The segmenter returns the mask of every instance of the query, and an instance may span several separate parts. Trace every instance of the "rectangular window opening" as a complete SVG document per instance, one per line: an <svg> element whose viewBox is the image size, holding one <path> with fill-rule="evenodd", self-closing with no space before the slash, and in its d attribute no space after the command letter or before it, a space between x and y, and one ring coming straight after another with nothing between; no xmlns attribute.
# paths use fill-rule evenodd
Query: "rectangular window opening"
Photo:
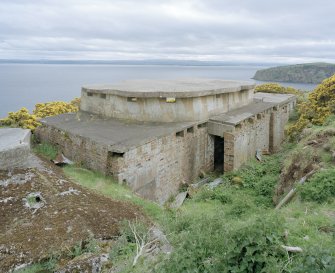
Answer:
<svg viewBox="0 0 335 273"><path fill-rule="evenodd" d="M207 123L206 122L204 123L198 124L197 127L199 128L203 128L207 127Z"/></svg>
<svg viewBox="0 0 335 273"><path fill-rule="evenodd" d="M120 152L111 152L111 157L116 158L122 158L124 155L124 153Z"/></svg>
<svg viewBox="0 0 335 273"><path fill-rule="evenodd" d="M100 98L105 99L106 99L106 94L100 94Z"/></svg>
<svg viewBox="0 0 335 273"><path fill-rule="evenodd" d="M93 96L93 93L91 92L87 92L87 96Z"/></svg>
<svg viewBox="0 0 335 273"><path fill-rule="evenodd" d="M135 97L127 97L127 101L130 102L136 102L137 100L137 98Z"/></svg>
<svg viewBox="0 0 335 273"><path fill-rule="evenodd" d="M259 121L262 117L262 115L261 114L257 114L257 118Z"/></svg>
<svg viewBox="0 0 335 273"><path fill-rule="evenodd" d="M172 97L167 97L166 99L166 103L175 103L176 102L176 98Z"/></svg>
<svg viewBox="0 0 335 273"><path fill-rule="evenodd" d="M176 136L179 137L184 137L184 131L178 131L180 132L176 132Z"/></svg>
<svg viewBox="0 0 335 273"><path fill-rule="evenodd" d="M194 132L194 128L192 127L188 128L187 129L187 133L193 133Z"/></svg>

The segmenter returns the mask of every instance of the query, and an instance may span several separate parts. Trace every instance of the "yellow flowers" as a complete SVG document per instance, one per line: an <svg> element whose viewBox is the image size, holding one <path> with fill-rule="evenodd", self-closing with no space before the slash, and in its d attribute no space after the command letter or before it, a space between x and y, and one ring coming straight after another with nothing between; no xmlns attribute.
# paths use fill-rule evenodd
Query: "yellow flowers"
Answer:
<svg viewBox="0 0 335 273"><path fill-rule="evenodd" d="M298 104L304 101L305 97L304 92L300 90L290 87L286 87L279 85L281 84L273 83L267 83L265 84L257 85L255 89L255 92L277 93L284 94L292 94L296 96Z"/></svg>
<svg viewBox="0 0 335 273"><path fill-rule="evenodd" d="M38 121L39 118L42 118L55 115L72 112L77 112L79 109L80 98L77 98L69 103L63 102L57 102L39 103L35 105L35 109L33 110L33 114L30 114L26 108L22 108L16 112L9 112L7 117L3 119L0 119L0 125L3 125L13 127L19 127L33 130L41 124Z"/></svg>
<svg viewBox="0 0 335 273"><path fill-rule="evenodd" d="M308 100L300 105L298 108L299 116L300 114L299 120L288 128L288 133L294 136L303 130L307 125L311 124L318 125L322 125L330 115L335 113L335 75L331 76L331 77L326 79L311 92L308 96Z"/></svg>
<svg viewBox="0 0 335 273"><path fill-rule="evenodd" d="M291 94L300 95L301 93L302 92L298 90L291 87L286 87L279 85L281 84L273 83L267 83L265 84L257 85L255 89L256 92L261 92L274 93Z"/></svg>

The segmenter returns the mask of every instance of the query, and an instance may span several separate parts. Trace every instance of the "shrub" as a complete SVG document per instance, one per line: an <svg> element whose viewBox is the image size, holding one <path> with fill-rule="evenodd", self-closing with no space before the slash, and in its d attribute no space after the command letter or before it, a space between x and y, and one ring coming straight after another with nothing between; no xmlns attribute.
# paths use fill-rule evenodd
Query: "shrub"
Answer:
<svg viewBox="0 0 335 273"><path fill-rule="evenodd" d="M35 105L35 109L33 110L33 114L30 114L26 108L22 108L16 112L9 112L7 117L3 119L0 119L0 125L12 127L21 127L21 128L34 130L39 124L38 119L50 116L52 116L64 113L75 112L79 110L79 101L78 97L69 103L63 102L57 102L39 103Z"/></svg>
<svg viewBox="0 0 335 273"><path fill-rule="evenodd" d="M304 128L310 124L317 125L323 125L327 120L330 115L335 113L335 75L334 75L327 79L326 79L311 92L308 96L308 100L302 103L298 107L298 111L300 116L298 121L292 125L288 129L288 134L293 138L297 137Z"/></svg>
<svg viewBox="0 0 335 273"><path fill-rule="evenodd" d="M315 246L316 247L309 248L303 255L301 259L296 260L292 267L291 272L296 273L331 273L335 272L335 262L334 249L326 249Z"/></svg>
<svg viewBox="0 0 335 273"><path fill-rule="evenodd" d="M255 217L244 222L228 222L221 213L213 216L203 215L199 215L198 217L182 215L178 217L182 222L186 221L190 223L186 230L174 230L175 224L171 226L173 232L175 232L174 241L178 243L175 248L169 259L163 260L158 265L155 272L221 272L225 273L232 272L280 272L284 253L280 247L282 243L282 226L280 220L275 216Z"/></svg>
<svg viewBox="0 0 335 273"><path fill-rule="evenodd" d="M276 93L287 94L293 94L299 96L300 96L304 93L302 91L295 89L291 87L285 87L279 84L275 83L264 83L266 84L257 85L255 89L256 92Z"/></svg>
<svg viewBox="0 0 335 273"><path fill-rule="evenodd" d="M319 172L310 178L305 184L300 187L300 194L302 199L308 201L312 201L320 203L326 202L331 200L335 195L335 169L330 169L328 170L324 170Z"/></svg>
<svg viewBox="0 0 335 273"><path fill-rule="evenodd" d="M8 113L8 117L3 119L0 119L0 124L5 126L14 127L20 127L25 129L29 129L33 130L40 124L38 123L36 115L31 115L27 109L26 108L22 108L16 112L10 112Z"/></svg>

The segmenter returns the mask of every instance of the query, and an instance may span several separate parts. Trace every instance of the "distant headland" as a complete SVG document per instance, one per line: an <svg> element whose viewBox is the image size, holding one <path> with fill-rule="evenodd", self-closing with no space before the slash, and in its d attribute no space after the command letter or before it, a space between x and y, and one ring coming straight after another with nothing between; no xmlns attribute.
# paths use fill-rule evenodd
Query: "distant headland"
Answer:
<svg viewBox="0 0 335 273"><path fill-rule="evenodd" d="M305 64L290 65L284 66L280 66L259 70L256 73L253 79L263 81L287 82L298 83L312 83L316 84L320 83L325 79L335 74L335 64L325 63L307 63Z"/></svg>

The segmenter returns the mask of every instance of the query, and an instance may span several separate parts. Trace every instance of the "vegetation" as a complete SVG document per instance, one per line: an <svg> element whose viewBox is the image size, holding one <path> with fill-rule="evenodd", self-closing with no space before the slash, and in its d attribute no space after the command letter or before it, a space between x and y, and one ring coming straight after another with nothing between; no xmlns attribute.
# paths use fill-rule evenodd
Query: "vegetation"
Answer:
<svg viewBox="0 0 335 273"><path fill-rule="evenodd" d="M333 165L326 171L320 172L307 183L306 188L300 187L298 198L279 211L275 211L272 199L283 168L287 162L292 162L291 158L296 150L303 150L302 146L288 143L280 153L270 156L265 156L263 162L253 161L238 171L226 174L222 177L225 183L214 189L210 189L205 186L196 192L177 211L156 206L154 210L143 200L139 201L127 189L100 175L87 170L73 167L66 168L65 172L81 184L118 199L125 199L144 207L148 214L152 216L157 225L161 226L173 246L174 250L168 258L162 256L152 260L142 258L136 266L132 267L132 259L136 253L136 246L133 236L126 225L111 251L109 258L115 266L122 265L122 272L310 272L335 272L335 255L334 234L335 228L332 213L335 213L334 195L327 195L326 200L323 196L334 183L334 173ZM283 249L282 245L298 246L303 249L303 253L291 254ZM142 233L146 233L146 224L139 227ZM320 128L314 127L315 134L320 133ZM319 196L311 200L309 196ZM307 136L305 142L310 141Z"/></svg>
<svg viewBox="0 0 335 273"><path fill-rule="evenodd" d="M313 125L323 125L332 114L335 114L335 74L333 76L325 80L319 85L310 93L308 95L308 99L302 103L298 106L298 110L299 118L297 122L291 126L288 130L289 135L293 138L297 138L305 127Z"/></svg>
<svg viewBox="0 0 335 273"><path fill-rule="evenodd" d="M266 69L258 70L253 78L257 80L264 81L288 82L307 83L321 83L325 79L335 74L335 65L326 63L311 63L307 64L303 64L283 66L274 67Z"/></svg>
<svg viewBox="0 0 335 273"><path fill-rule="evenodd" d="M58 151L56 147L50 144L46 143L38 143L40 144L36 144L33 149L35 153L41 155L45 157L49 160L54 160L56 157L58 153Z"/></svg>
<svg viewBox="0 0 335 273"><path fill-rule="evenodd" d="M256 86L255 91L258 92L276 93L285 94L292 94L300 96L303 92L294 88L290 87L285 87L277 83L264 83L266 84L261 84Z"/></svg>
<svg viewBox="0 0 335 273"><path fill-rule="evenodd" d="M144 237L151 225L159 226L165 233L173 248L171 255L158 254L154 257L141 256L134 267L133 260L136 254L137 244L136 239L129 223L120 223L120 235L115 241L109 253L109 262L120 272L198 272L256 273L260 272L303 273L321 272L326 273L335 272L335 151L335 118L333 109L335 80L332 76L313 91L306 102L302 102L308 109L299 108L299 120L305 116L304 111L315 111L316 115L307 120L309 127L302 132L297 130L298 141L284 144L282 150L276 154L263 157L261 162L253 160L239 170L222 175L223 183L214 189L204 186L197 190L193 190L180 208L161 207L152 202L143 199L130 192L125 186L117 184L113 179L79 166L68 166L64 168L64 173L80 184L117 200L126 200L142 207L152 221L132 223L139 235ZM278 210L274 209L277 202L285 196L292 187L297 187L297 195L285 206ZM69 256L73 257L88 252L99 251L93 241L88 248L83 249L79 244L69 251ZM53 146L42 144L35 148L36 152L51 159L57 151ZM313 169L318 171L303 184L298 186L296 182ZM291 89L268 85L257 90L274 89L288 93L296 92ZM57 260L52 255L47 263L33 266L51 269ZM300 246L303 252L297 253L288 252L283 246ZM316 122L318 110L328 117L321 122Z"/></svg>
<svg viewBox="0 0 335 273"><path fill-rule="evenodd" d="M37 121L41 118L52 116L65 113L74 112L78 111L79 105L80 100L77 98L69 103L63 102L56 102L40 103L36 104L32 114L29 113L28 109L22 108L16 112L9 112L7 117L3 119L0 119L0 126L17 127L34 130L34 129L41 124Z"/></svg>
<svg viewBox="0 0 335 273"><path fill-rule="evenodd" d="M310 179L309 183L308 183L303 187L301 187L300 192L302 200L309 201L314 201L320 203L331 202L335 195L335 169L330 169L326 170L322 170Z"/></svg>

